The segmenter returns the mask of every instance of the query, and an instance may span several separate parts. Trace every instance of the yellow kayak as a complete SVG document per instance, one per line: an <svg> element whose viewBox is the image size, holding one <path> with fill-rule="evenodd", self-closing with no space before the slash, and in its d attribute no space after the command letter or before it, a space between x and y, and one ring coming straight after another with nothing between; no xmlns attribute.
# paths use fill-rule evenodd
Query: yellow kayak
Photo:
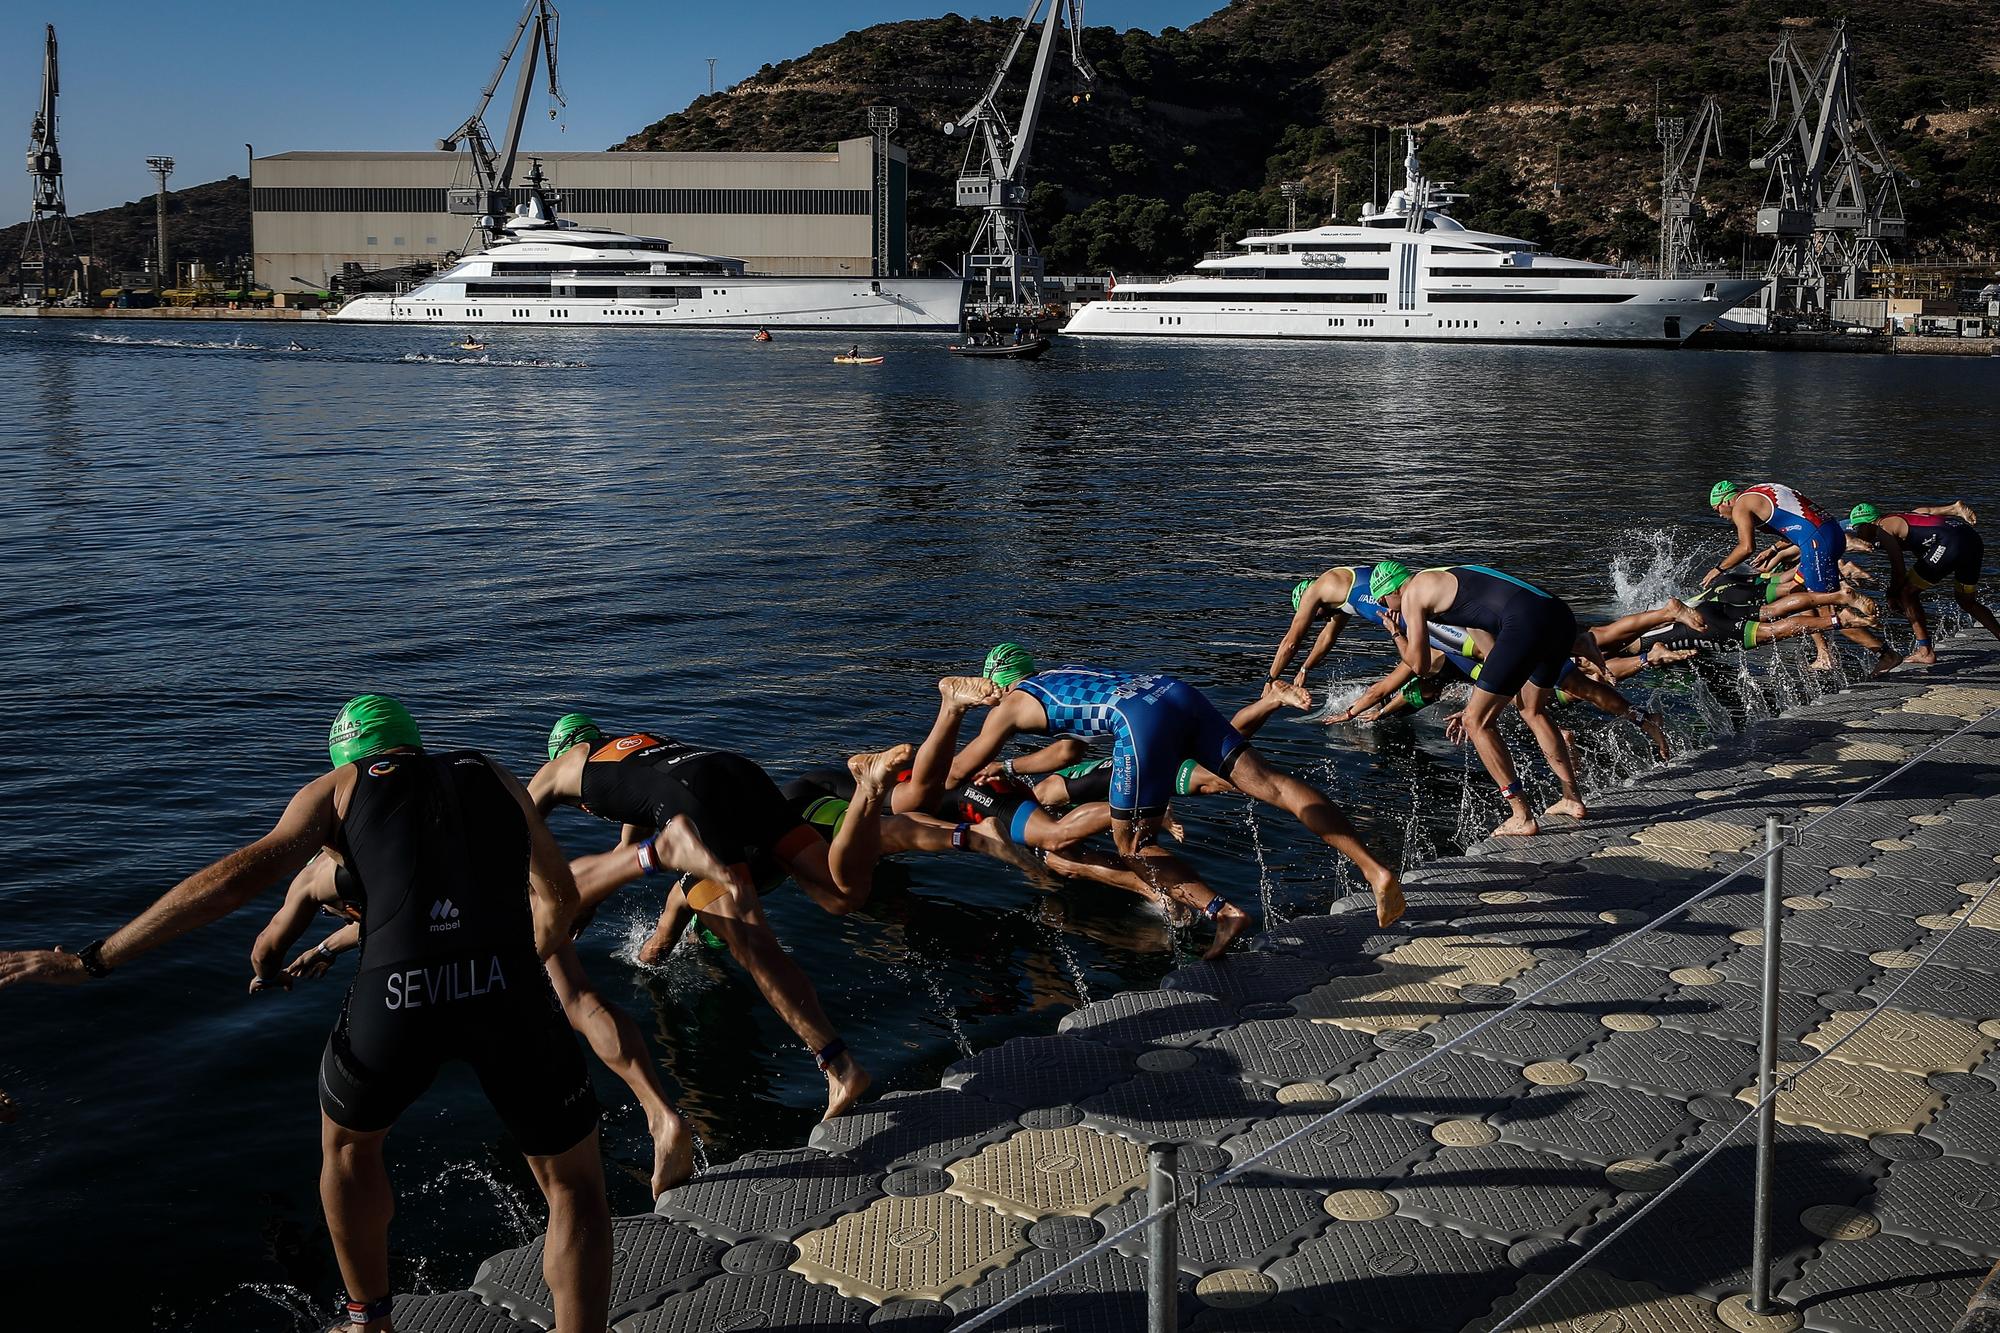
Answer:
<svg viewBox="0 0 2000 1333"><path fill-rule="evenodd" d="M834 363L852 365L878 365L883 363L885 358L881 356L867 357L858 357L841 355L833 358Z"/></svg>

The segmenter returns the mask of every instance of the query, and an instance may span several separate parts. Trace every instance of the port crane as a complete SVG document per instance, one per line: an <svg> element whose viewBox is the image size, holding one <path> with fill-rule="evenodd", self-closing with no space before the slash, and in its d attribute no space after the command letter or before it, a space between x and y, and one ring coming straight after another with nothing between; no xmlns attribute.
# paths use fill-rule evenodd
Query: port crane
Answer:
<svg viewBox="0 0 2000 1333"><path fill-rule="evenodd" d="M1719 159L1724 155L1719 99L1712 95L1705 98L1691 128L1682 115L1656 116L1656 136L1663 149L1661 225L1658 263L1663 277L1674 278L1706 268L1695 222L1703 176L1710 154Z"/></svg>
<svg viewBox="0 0 2000 1333"><path fill-rule="evenodd" d="M1756 216L1756 232L1775 238L1764 296L1768 310L1812 318L1825 317L1831 299L1858 297L1861 275L1888 257L1885 242L1906 235L1899 185L1904 176L1892 164L1866 116L1852 82L1852 51L1843 21L1822 60L1809 67L1787 32L1769 62L1770 110L1764 131L1780 130L1770 147L1750 161L1753 169L1769 170L1765 199Z"/></svg>
<svg viewBox="0 0 2000 1333"><path fill-rule="evenodd" d="M32 180L32 209L18 264L22 300L32 303L82 298L83 282L70 219L67 214L57 133L57 105L59 90L58 45L54 25L47 25L40 103L32 122L27 168Z"/></svg>
<svg viewBox="0 0 2000 1333"><path fill-rule="evenodd" d="M557 73L559 14L551 0L528 0L508 45L502 51L495 70L483 88L476 109L458 128L436 142L439 151L454 152L463 147L469 156L475 182L471 187L453 186L447 193L447 208L450 213L478 217L477 228L486 233L488 242L513 207L512 181L538 58L546 65L548 95L558 105L566 105ZM484 117L509 67L525 43L526 51L519 73L503 141L497 146Z"/></svg>
<svg viewBox="0 0 2000 1333"><path fill-rule="evenodd" d="M1027 223L1025 170L1050 77L1058 33L1067 19L1070 63L1087 87L1096 77L1081 48L1083 0L1031 0L987 86L969 110L941 127L946 137L967 137L967 150L956 186L957 205L983 211L979 227L965 261L965 277L976 288L967 313L984 322L1037 317L1043 307L1043 262ZM1040 33L1018 122L1011 121L998 102L1017 57L1040 21Z"/></svg>

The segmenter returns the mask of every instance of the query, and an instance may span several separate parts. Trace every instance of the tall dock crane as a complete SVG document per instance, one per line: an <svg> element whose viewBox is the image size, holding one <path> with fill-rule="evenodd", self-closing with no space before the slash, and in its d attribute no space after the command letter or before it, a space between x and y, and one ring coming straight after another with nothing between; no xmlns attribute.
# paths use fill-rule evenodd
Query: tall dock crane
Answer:
<svg viewBox="0 0 2000 1333"><path fill-rule="evenodd" d="M1067 18L1070 62L1087 86L1096 76L1081 49L1083 0L1031 0L986 90L970 109L941 128L948 137L965 136L970 140L955 192L958 206L982 210L982 219L965 262L965 276L976 292L969 313L986 321L1036 317L1043 306L1041 257L1027 223L1025 169L1037 127L1053 61L1057 34ZM1039 18L1040 35L1018 124L1010 122L998 100L1016 59Z"/></svg>
<svg viewBox="0 0 2000 1333"><path fill-rule="evenodd" d="M1852 83L1852 52L1843 21L1818 65L1808 66L1787 31L1770 60L1770 113L1764 130L1780 130L1770 147L1751 160L1751 167L1770 171L1764 202L1757 214L1757 232L1775 238L1764 297L1773 311L1823 318L1831 299L1858 297L1861 275L1887 258L1886 241L1904 237L1906 226L1898 188L1903 175L1893 166L1861 107Z"/></svg>
<svg viewBox="0 0 2000 1333"><path fill-rule="evenodd" d="M83 280L70 219L67 214L57 133L57 105L59 90L58 46L54 25L47 25L40 101L32 126L26 167L32 178L33 205L17 268L24 302L49 302L82 295Z"/></svg>
<svg viewBox="0 0 2000 1333"><path fill-rule="evenodd" d="M502 50L496 69L483 88L476 109L458 128L436 142L440 152L455 152L462 146L469 155L475 183L469 187L454 186L447 192L447 208L450 213L478 217L477 228L486 233L488 241L512 210L512 181L538 57L546 62L548 93L556 104L565 105L557 74L559 14L551 0L528 0L508 46ZM496 92L525 40L527 51L519 73L503 144L497 148L484 117Z"/></svg>
<svg viewBox="0 0 2000 1333"><path fill-rule="evenodd" d="M1656 134L1663 151L1662 197L1659 266L1663 277L1673 278L1702 269L1707 264L1696 233L1695 218L1704 171L1711 153L1719 159L1724 153L1719 100L1712 94L1705 98L1690 130L1683 116L1656 116Z"/></svg>

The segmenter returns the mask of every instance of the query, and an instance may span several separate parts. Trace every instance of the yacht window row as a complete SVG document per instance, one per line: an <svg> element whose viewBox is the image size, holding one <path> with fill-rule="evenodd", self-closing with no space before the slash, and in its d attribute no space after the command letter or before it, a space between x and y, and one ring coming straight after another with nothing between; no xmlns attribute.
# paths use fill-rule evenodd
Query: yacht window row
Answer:
<svg viewBox="0 0 2000 1333"><path fill-rule="evenodd" d="M1354 267L1314 268L1283 267L1276 269L1233 265L1228 267L1204 272L1201 276L1232 279L1248 279L1263 280L1275 278L1287 281L1386 281L1389 275L1387 267L1375 268Z"/></svg>
<svg viewBox="0 0 2000 1333"><path fill-rule="evenodd" d="M1431 277L1454 277L1513 278L1517 276L1539 278L1614 278L1620 276L1616 270L1585 267L1557 267L1538 264L1517 269L1490 265L1478 267L1458 266L1429 268L1428 272Z"/></svg>
<svg viewBox="0 0 2000 1333"><path fill-rule="evenodd" d="M581 187L562 191L565 214L744 214L867 215L871 209L869 189L751 188L617 188ZM256 187L253 191L253 212L447 213L445 187ZM528 203L531 191L517 187L512 193L515 206Z"/></svg>
<svg viewBox="0 0 2000 1333"><path fill-rule="evenodd" d="M1169 290L1135 293L1120 289L1113 292L1111 299L1115 301L1164 301L1217 303L1255 301L1285 301L1311 303L1386 303L1387 295L1382 292L1316 291L1223 291L1210 288L1203 290Z"/></svg>

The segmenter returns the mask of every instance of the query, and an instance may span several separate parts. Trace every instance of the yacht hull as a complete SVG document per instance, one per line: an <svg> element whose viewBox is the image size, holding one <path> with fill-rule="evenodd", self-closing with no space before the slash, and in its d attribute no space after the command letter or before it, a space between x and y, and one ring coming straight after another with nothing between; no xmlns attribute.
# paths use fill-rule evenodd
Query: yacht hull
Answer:
<svg viewBox="0 0 2000 1333"><path fill-rule="evenodd" d="M402 296L369 295L352 298L330 317L336 321L388 324L586 326L864 330L955 330L959 326L964 284L959 279L882 279L729 277L694 298L587 300L574 297L467 297L462 290L421 289Z"/></svg>
<svg viewBox="0 0 2000 1333"><path fill-rule="evenodd" d="M1618 291L1632 293L1630 300L1595 308L1558 302L1496 301L1475 306L1431 304L1419 300L1409 308L1344 303L1334 314L1323 306L1260 299L1242 283L1218 283L1208 292L1209 279L1185 279L1174 283L1117 288L1118 298L1092 302L1078 309L1063 332L1079 336L1521 343L1607 343L1677 346L1761 288L1761 280L1617 280ZM1566 293L1581 290L1565 283Z"/></svg>

